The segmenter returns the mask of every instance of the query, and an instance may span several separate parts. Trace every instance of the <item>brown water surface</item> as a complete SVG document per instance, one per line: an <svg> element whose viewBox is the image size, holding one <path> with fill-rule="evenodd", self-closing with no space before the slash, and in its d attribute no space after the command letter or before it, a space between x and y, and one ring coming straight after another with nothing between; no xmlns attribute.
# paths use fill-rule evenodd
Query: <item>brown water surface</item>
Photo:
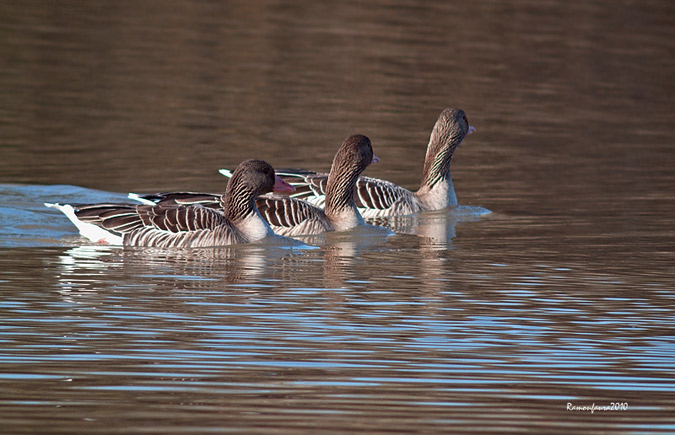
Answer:
<svg viewBox="0 0 675 435"><path fill-rule="evenodd" d="M343 432L675 432L675 203L674 138L675 8L671 1L506 2L348 2L296 5L273 2L106 2L10 0L0 8L0 319L0 433ZM365 230L330 235L302 244L276 242L226 248L174 251L89 246L64 217L41 203L125 200L126 192L181 190L221 191L227 181L216 172L248 158L263 158L278 166L327 170L338 144L350 133L368 134L381 161L365 172L413 188L418 184L430 129L443 107L462 107L478 131L463 142L452 163L460 209L417 216L395 235Z"/></svg>

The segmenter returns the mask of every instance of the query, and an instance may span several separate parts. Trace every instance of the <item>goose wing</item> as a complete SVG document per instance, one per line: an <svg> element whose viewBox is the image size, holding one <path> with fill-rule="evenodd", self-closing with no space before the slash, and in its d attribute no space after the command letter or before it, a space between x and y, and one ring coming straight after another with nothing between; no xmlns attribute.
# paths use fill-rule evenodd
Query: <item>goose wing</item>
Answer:
<svg viewBox="0 0 675 435"><path fill-rule="evenodd" d="M135 246L168 247L201 247L227 245L246 241L245 237L218 211L199 205L182 206L170 205L138 205L137 212L144 224L144 226L124 235L124 244Z"/></svg>
<svg viewBox="0 0 675 435"><path fill-rule="evenodd" d="M186 205L167 204L145 205L109 204L97 204L93 205L73 205L77 218L83 222L97 225L107 230L120 234L128 233L141 228L148 228L175 233L203 230L211 230L218 226L223 225L229 226L229 223L222 214L215 210L201 205Z"/></svg>
<svg viewBox="0 0 675 435"><path fill-rule="evenodd" d="M261 196L256 199L256 204L259 212L277 234L285 236L292 236L316 234L320 234L330 230L333 228L322 210L302 200L293 198L272 196Z"/></svg>
<svg viewBox="0 0 675 435"><path fill-rule="evenodd" d="M358 208L369 210L387 210L402 200L412 196L412 192L393 183L385 180L367 177L360 177L357 182L356 196L355 201Z"/></svg>
<svg viewBox="0 0 675 435"><path fill-rule="evenodd" d="M128 197L147 205L164 205L168 206L175 205L182 205L186 206L193 205L199 205L213 209L222 209L222 204L221 199L223 195L210 193L184 192L162 192L164 193L146 194L140 194L130 193Z"/></svg>
<svg viewBox="0 0 675 435"><path fill-rule="evenodd" d="M292 227L300 225L309 220L318 220L324 217L323 211L305 201L293 198L270 196L261 196L256 199L256 204L260 213L271 225L279 227Z"/></svg>
<svg viewBox="0 0 675 435"><path fill-rule="evenodd" d="M279 176L294 187L295 191L290 196L294 198L308 199L325 195L328 177L328 173L318 173L313 171L298 169L279 169L275 171Z"/></svg>
<svg viewBox="0 0 675 435"><path fill-rule="evenodd" d="M143 227L144 223L140 215L137 213L135 205L120 204L109 204L77 205L72 205L75 216L83 223L93 224L112 232L117 235L121 235Z"/></svg>
<svg viewBox="0 0 675 435"><path fill-rule="evenodd" d="M229 226L229 221L219 212L213 209L199 204L195 205L185 205L160 204L156 205L140 205L136 206L136 212L142 221L144 226L153 228L157 230L165 231L176 233L205 230L212 230L221 225Z"/></svg>

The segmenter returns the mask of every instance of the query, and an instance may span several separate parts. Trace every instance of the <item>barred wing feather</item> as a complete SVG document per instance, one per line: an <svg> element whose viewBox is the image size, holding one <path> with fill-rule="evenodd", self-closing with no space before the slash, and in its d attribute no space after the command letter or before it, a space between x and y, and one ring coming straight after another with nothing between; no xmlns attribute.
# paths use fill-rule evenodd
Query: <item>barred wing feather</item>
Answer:
<svg viewBox="0 0 675 435"><path fill-rule="evenodd" d="M161 205L165 206L176 205L201 205L208 208L215 209L222 209L222 204L221 199L222 195L218 194L208 193L182 192L164 192L166 193L144 194L129 194L130 198L141 202L148 205Z"/></svg>
<svg viewBox="0 0 675 435"><path fill-rule="evenodd" d="M306 199L325 195L328 177L327 173L318 173L313 171L298 169L278 169L276 172L279 176L294 187L295 191L290 196L294 198Z"/></svg>
<svg viewBox="0 0 675 435"><path fill-rule="evenodd" d="M174 233L203 230L206 229L211 230L220 225L229 225L229 223L222 214L215 210L199 205L184 206L182 205L158 205L154 206L144 205L138 205L136 209L145 226L150 226L158 230L168 231Z"/></svg>
<svg viewBox="0 0 675 435"><path fill-rule="evenodd" d="M200 205L182 206L171 205L167 206L160 206L138 205L137 212L144 224L144 226L124 235L124 243L130 245L160 247L202 247L223 245L246 242L245 238L220 212Z"/></svg>
<svg viewBox="0 0 675 435"><path fill-rule="evenodd" d="M135 230L144 226L143 221L136 211L136 206L123 204L98 204L96 205L74 205L72 206L78 219L82 222L97 225L118 235Z"/></svg>
<svg viewBox="0 0 675 435"><path fill-rule="evenodd" d="M256 204L259 211L263 217L270 225L276 234L287 236L291 236L323 233L331 228L330 224L327 219L323 211L305 201L293 198L269 196L261 196L256 199Z"/></svg>

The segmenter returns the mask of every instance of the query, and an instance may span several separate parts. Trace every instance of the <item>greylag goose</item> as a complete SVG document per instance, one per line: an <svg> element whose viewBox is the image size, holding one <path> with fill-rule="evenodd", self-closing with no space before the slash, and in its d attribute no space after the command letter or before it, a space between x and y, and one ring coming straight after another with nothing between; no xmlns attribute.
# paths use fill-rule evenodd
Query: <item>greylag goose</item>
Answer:
<svg viewBox="0 0 675 435"><path fill-rule="evenodd" d="M467 135L474 132L475 128L469 125L465 112L461 108L444 109L435 124L430 137L426 155L420 188L413 192L388 181L367 177L360 177L357 182L355 202L363 218L372 218L407 215L423 211L438 210L448 207L456 207L458 204L452 181L450 166L451 160L456 149ZM326 200L328 174L302 170L280 170L276 173L296 187L296 192L290 196L297 198L301 198L319 207L323 206ZM220 169L221 174L228 176L232 173L225 169Z"/></svg>
<svg viewBox="0 0 675 435"><path fill-rule="evenodd" d="M370 140L364 135L352 135L345 140L335 156L326 182L324 208L320 208L300 199L285 197L260 197L257 201L257 205L261 213L270 224L276 234L287 236L314 235L332 231L345 231L365 223L355 204L356 182L363 171L371 164L380 161L373 153Z"/></svg>
<svg viewBox="0 0 675 435"><path fill-rule="evenodd" d="M364 223L354 201L357 180L367 166L379 160L373 153L370 141L365 135L352 135L344 141L334 158L331 169L325 180L324 210L303 200L286 196L275 196L265 195L257 198L256 203L261 214L270 225L276 234L286 236L314 235L332 231L345 231ZM205 193L176 192L147 195L130 194L130 197L147 204L173 205L182 204L199 204L208 208L216 207L216 195Z"/></svg>
<svg viewBox="0 0 675 435"><path fill-rule="evenodd" d="M274 169L266 162L259 160L247 160L238 166L228 184L225 195L214 197L218 202L220 210L196 204L189 205L171 204L138 205L116 204L63 205L45 203L46 206L59 209L73 222L82 235L95 242L109 244L132 246L165 247L196 247L219 246L251 242L273 235L271 228L256 209L255 198L270 191L292 192L293 187L274 174Z"/></svg>

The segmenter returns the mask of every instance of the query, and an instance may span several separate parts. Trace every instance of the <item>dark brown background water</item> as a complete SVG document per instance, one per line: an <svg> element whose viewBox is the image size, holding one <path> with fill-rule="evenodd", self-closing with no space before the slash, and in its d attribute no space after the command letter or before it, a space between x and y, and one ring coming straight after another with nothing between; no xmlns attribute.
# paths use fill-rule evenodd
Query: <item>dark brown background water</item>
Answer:
<svg viewBox="0 0 675 435"><path fill-rule="evenodd" d="M675 303L674 158L675 7L670 1L506 2L350 2L292 5L275 2L151 2L9 1L0 6L0 319L0 431L58 433L234 431L292 433L307 431L439 432L532 431L675 432ZM341 139L357 131L369 136L381 161L366 172L414 188L419 181L428 134L441 109L461 106L479 131L463 142L452 164L460 211L422 215L412 233L386 236L358 232L324 237L319 247L262 245L182 252L87 247L64 217L42 207L44 201L101 201L124 198L123 192L183 189L219 191L226 181L215 171L255 156L279 165L327 169ZM629 403L624 411L568 411L567 406L604 405Z"/></svg>

